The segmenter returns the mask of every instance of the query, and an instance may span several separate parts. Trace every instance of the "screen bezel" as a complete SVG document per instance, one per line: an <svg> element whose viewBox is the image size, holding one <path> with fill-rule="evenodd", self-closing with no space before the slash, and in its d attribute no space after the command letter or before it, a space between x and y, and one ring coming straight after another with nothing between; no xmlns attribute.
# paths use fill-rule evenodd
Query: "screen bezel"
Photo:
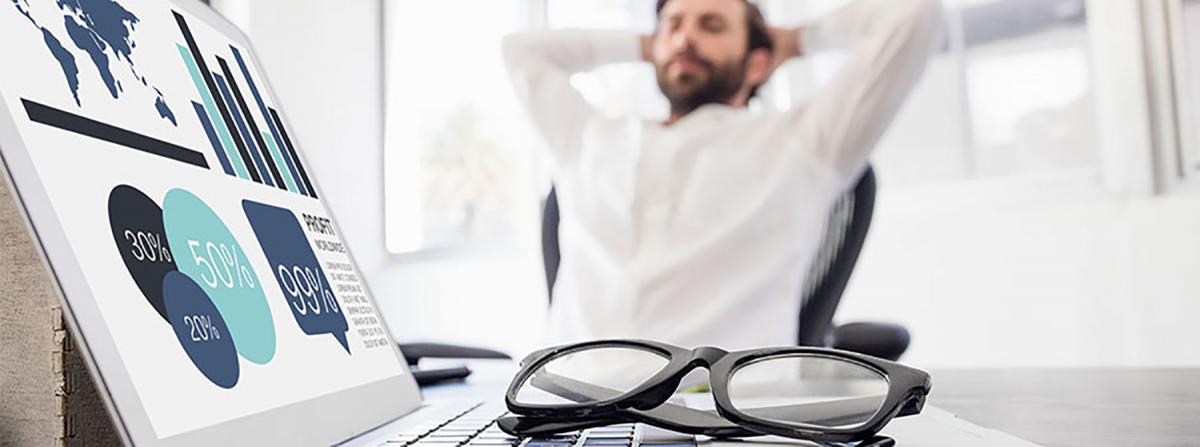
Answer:
<svg viewBox="0 0 1200 447"><path fill-rule="evenodd" d="M63 309L64 317L88 366L89 372L113 419L113 426L126 444L170 446L233 441L238 444L278 443L329 444L342 442L401 417L421 405L421 396L412 376L404 372L394 377L162 439L154 431L83 273L22 139L4 98L0 97L0 159L7 173L5 180L12 191L16 207L22 214ZM171 5L201 20L244 49L254 61L261 63L250 41L242 31L205 5L193 0L170 0ZM262 87L270 97L276 98L267 75L263 73ZM394 342L392 348L401 365L407 364ZM303 163L307 164L301 144L297 141L297 152ZM320 191L319 180L312 178L313 187ZM350 262L358 267L353 255L347 251ZM337 220L330 211L331 222L337 229ZM385 332L391 333L381 315ZM286 115L279 118L287 125Z"/></svg>

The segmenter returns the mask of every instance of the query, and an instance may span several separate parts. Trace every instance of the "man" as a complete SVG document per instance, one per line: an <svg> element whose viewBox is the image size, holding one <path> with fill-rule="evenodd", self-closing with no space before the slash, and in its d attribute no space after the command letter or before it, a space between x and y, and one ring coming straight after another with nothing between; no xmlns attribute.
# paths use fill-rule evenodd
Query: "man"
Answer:
<svg viewBox="0 0 1200 447"><path fill-rule="evenodd" d="M920 75L942 24L938 0L858 0L806 26L790 29L767 29L758 8L744 0L659 0L659 23L652 37L618 32L557 31L508 36L503 47L514 88L548 147L559 201L561 263L551 311L551 328L556 342L618 337L649 338L687 346L716 345L731 349L796 344L799 295L804 273L816 252L830 205L864 170L869 154ZM570 75L602 65L640 60L655 64L659 87L672 105L666 122L651 122L630 116L610 117L595 111L569 83ZM846 49L848 55L839 73L815 95L783 112L752 112L746 104L783 61L825 49Z"/></svg>

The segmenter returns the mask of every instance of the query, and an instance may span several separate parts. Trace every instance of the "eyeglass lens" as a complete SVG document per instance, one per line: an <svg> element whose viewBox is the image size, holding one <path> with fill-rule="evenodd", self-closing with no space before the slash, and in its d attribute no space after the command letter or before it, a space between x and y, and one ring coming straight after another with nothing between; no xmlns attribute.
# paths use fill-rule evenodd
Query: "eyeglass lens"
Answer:
<svg viewBox="0 0 1200 447"><path fill-rule="evenodd" d="M615 346L601 346L568 353L555 357L540 367L523 382L516 393L516 402L526 405L552 405L592 403L620 396L642 384L657 373L663 370L669 361L665 356L655 351L633 347Z"/></svg>
<svg viewBox="0 0 1200 447"><path fill-rule="evenodd" d="M732 406L743 413L764 420L789 424L801 424L825 428L857 428L868 422L881 408L885 402L889 387L887 379L873 369L850 361L814 355L787 355L757 360L735 369L729 379L728 390Z"/></svg>

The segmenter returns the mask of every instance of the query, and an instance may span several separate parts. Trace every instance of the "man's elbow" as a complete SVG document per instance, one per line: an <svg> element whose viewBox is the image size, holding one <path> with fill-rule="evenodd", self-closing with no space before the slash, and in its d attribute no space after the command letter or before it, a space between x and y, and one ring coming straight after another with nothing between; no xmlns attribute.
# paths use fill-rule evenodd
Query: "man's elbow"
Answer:
<svg viewBox="0 0 1200 447"><path fill-rule="evenodd" d="M907 19L916 26L929 30L931 34L940 35L942 34L945 22L945 10L941 0L905 0L910 3L911 1Z"/></svg>
<svg viewBox="0 0 1200 447"><path fill-rule="evenodd" d="M529 56L533 53L534 39L530 33L513 33L504 36L501 41L501 50L503 59L506 65L511 68L523 65L528 61Z"/></svg>
<svg viewBox="0 0 1200 447"><path fill-rule="evenodd" d="M894 4L898 7L894 17L896 30L907 36L908 46L914 51L929 53L945 39L946 14L941 0L905 0Z"/></svg>

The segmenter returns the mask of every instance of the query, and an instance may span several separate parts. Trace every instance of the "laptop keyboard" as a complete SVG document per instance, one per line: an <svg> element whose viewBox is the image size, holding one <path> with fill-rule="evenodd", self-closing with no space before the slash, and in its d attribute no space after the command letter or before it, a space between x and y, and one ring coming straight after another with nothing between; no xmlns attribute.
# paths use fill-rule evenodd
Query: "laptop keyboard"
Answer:
<svg viewBox="0 0 1200 447"><path fill-rule="evenodd" d="M620 424L561 434L548 437L530 438L515 437L501 431L496 423L497 419L508 414L503 403L486 402L450 410L429 416L422 422L401 432L379 445L394 447L454 447L458 446L479 447L692 447L696 445L694 437L640 424Z"/></svg>

